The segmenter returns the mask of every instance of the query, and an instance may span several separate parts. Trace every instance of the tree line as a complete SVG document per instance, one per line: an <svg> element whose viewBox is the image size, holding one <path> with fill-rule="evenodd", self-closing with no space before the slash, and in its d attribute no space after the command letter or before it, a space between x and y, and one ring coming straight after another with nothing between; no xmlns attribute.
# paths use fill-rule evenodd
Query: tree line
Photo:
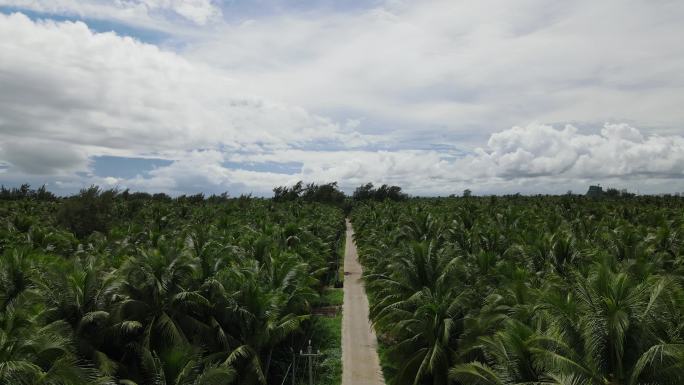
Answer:
<svg viewBox="0 0 684 385"><path fill-rule="evenodd" d="M273 199L277 201L292 201L297 200L321 202L326 203L341 204L350 199L357 202L372 200L379 201L390 200L397 201L406 199L410 196L402 192L402 188L398 186L392 186L384 184L379 187L375 188L372 183L366 183L356 188L350 198L339 189L337 182L322 184L310 183L305 186L301 180L290 187L286 186L280 186L273 189L274 195Z"/></svg>

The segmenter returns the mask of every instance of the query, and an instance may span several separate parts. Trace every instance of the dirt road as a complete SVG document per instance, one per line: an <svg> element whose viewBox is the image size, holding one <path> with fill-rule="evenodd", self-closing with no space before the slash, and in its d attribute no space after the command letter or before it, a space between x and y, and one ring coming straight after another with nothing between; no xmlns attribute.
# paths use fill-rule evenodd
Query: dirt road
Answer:
<svg viewBox="0 0 684 385"><path fill-rule="evenodd" d="M361 278L362 268L358 261L357 251L353 239L353 230L349 221L347 221L346 245L344 269L347 274L344 280L344 295L342 333L342 344L343 366L342 385L385 385L379 363L376 337L370 325L368 316L369 312L368 301Z"/></svg>

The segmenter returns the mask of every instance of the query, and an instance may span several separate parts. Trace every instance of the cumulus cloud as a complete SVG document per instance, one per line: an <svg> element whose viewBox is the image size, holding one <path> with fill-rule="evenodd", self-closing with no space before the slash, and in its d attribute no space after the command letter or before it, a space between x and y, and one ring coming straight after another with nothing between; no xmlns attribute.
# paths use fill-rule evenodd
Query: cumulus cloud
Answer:
<svg viewBox="0 0 684 385"><path fill-rule="evenodd" d="M412 192L425 194L452 193L468 186L475 186L488 192L540 192L561 193L569 189L586 189L586 184L604 182L623 187L640 188L645 192L669 187L669 191L684 190L684 137L680 135L645 135L637 129L626 124L606 124L599 130L589 129L585 133L570 124L559 129L548 125L532 124L524 127L514 127L491 135L486 146L476 148L471 154L464 156L438 151L413 150L403 151L347 151L325 152L291 150L268 153L234 155L229 158L235 162L275 162L296 161L304 164L300 173L291 176L291 180L303 179L316 181L337 180L342 181L342 186L350 189L366 181L400 184Z"/></svg>
<svg viewBox="0 0 684 385"><path fill-rule="evenodd" d="M80 151L62 151L53 155L71 163L74 158L108 154L112 155L135 156L156 153L172 158L176 152L185 152L197 149L220 149L227 151L249 148L285 148L313 143L364 143L364 137L350 127L311 113L300 107L283 104L236 91L240 84L225 73L187 60L174 53L112 33L93 33L81 22L35 22L20 14L0 15L0 36L11 37L0 39L0 52L4 53L0 66L0 132L9 143L28 143L36 138L62 148L64 143ZM26 157L40 157L45 145L25 145L22 151ZM17 153L7 144L4 160L21 166ZM45 172L57 166L49 166L40 171Z"/></svg>
<svg viewBox="0 0 684 385"><path fill-rule="evenodd" d="M626 124L607 124L601 129L599 134L581 133L576 127L569 125L562 129L556 129L551 126L534 124L524 127L514 127L491 136L486 147L476 149L475 154L464 159L471 170L475 170L474 177L526 178L531 177L557 177L594 179L615 177L630 178L638 177L669 178L677 179L684 178L684 137L677 135L651 135L645 136L637 129Z"/></svg>

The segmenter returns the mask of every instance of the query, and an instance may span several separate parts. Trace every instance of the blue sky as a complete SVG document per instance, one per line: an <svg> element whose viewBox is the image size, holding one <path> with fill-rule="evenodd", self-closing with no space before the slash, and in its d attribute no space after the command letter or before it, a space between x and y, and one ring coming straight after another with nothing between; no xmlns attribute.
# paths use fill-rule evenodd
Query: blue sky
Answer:
<svg viewBox="0 0 684 385"><path fill-rule="evenodd" d="M118 178L133 178L140 174L147 174L154 169L170 165L173 161L161 159L129 158L124 157L102 156L95 156L93 159L92 170L95 175L106 177L108 176Z"/></svg>
<svg viewBox="0 0 684 385"><path fill-rule="evenodd" d="M117 2L101 0L0 0L0 179L2 185L43 184L60 193L70 193L90 184L174 194L223 192L269 195L273 186L301 181L337 181L347 192L366 182L399 184L412 194L433 195L457 193L468 187L476 193L548 193L581 192L594 183L650 193L684 191L684 50L679 40L683 33L684 2L663 0L545 2L541 0L486 0L478 3L458 0L289 1L131 0Z"/></svg>
<svg viewBox="0 0 684 385"><path fill-rule="evenodd" d="M148 29L143 26L134 26L126 24L122 22L104 19L93 19L85 17L81 17L67 13L63 14L54 14L46 12L35 11L19 7L7 6L0 6L0 12L6 14L17 13L21 13L34 20L47 19L60 22L69 21L80 21L87 24L89 28L95 32L103 33L113 31L122 36L131 36L139 40L153 44L160 44L172 38L171 34L153 29Z"/></svg>

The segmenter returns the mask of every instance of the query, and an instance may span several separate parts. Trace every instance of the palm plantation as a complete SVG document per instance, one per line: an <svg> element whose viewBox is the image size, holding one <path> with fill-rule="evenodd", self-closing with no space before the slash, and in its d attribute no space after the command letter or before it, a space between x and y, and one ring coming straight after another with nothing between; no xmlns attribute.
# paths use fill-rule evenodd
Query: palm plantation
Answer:
<svg viewBox="0 0 684 385"><path fill-rule="evenodd" d="M383 360L389 384L524 384L595 385L680 384L684 375L684 295L681 271L684 255L682 201L676 198L646 198L595 200L577 197L501 198L465 198L443 200L416 199L403 202L366 203L354 211L353 218L371 300L371 319L385 348Z"/></svg>
<svg viewBox="0 0 684 385"><path fill-rule="evenodd" d="M293 349L302 349L305 340L312 337L311 308L321 302L321 293L335 275L344 228L342 212L335 207L316 203L285 202L274 205L271 201L243 198L215 202L210 199L133 196L90 189L69 200L35 201L28 199L2 201L0 254L0 384L184 384L279 384L286 374ZM96 231L84 232L88 221L97 221Z"/></svg>
<svg viewBox="0 0 684 385"><path fill-rule="evenodd" d="M398 190L363 188L347 201L332 183L327 190L313 185L278 189L275 199L152 195L91 189L69 199L24 197L0 200L0 384L117 384L128 385L273 384L290 383L293 364L301 381L305 366L292 360L310 337L324 350L336 334L322 336L314 307L325 306L324 293L338 283L340 252L345 227L343 209L351 215L370 304L370 319L379 339L386 381L394 385L499 385L520 384L595 385L682 384L684 368L684 201L674 197L644 197L595 199L573 196L409 199ZM325 358L318 374L330 384L336 383L339 351Z"/></svg>

